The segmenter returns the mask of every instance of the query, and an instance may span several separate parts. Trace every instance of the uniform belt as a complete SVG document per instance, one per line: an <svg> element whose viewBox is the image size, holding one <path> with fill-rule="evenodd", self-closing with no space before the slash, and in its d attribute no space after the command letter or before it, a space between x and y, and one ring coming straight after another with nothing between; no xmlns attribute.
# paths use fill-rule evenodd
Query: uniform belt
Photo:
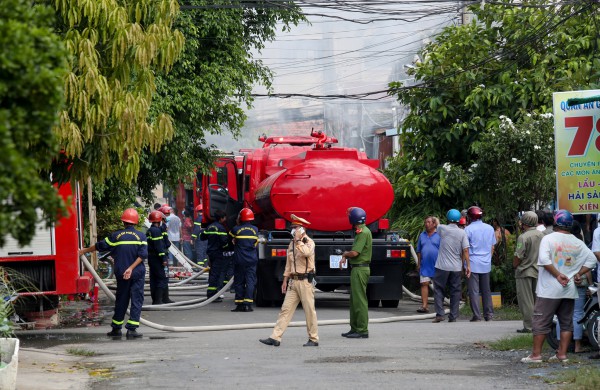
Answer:
<svg viewBox="0 0 600 390"><path fill-rule="evenodd" d="M307 278L308 276L308 274L293 274L295 275L290 275L290 278L294 280L303 280Z"/></svg>
<svg viewBox="0 0 600 390"><path fill-rule="evenodd" d="M358 264L351 264L349 265L353 268L354 267L369 267L370 265L370 263L362 263Z"/></svg>

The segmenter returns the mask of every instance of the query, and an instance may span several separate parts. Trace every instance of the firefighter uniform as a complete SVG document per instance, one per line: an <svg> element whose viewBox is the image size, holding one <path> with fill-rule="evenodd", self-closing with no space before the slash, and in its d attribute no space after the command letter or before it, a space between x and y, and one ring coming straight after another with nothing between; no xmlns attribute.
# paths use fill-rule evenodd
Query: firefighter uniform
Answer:
<svg viewBox="0 0 600 390"><path fill-rule="evenodd" d="M131 300L130 314L129 319L124 327L129 330L134 330L139 327L139 322L144 299L144 291L145 267L143 261L134 268L129 279L123 279L124 271L135 262L137 258L146 259L148 256L148 248L146 235L136 230L132 225L126 228L113 233L103 241L97 242L95 246L98 251L110 251L111 255L115 261L115 276L117 280L117 285L115 307L111 325L115 329L120 330L124 322L125 315Z"/></svg>
<svg viewBox="0 0 600 390"><path fill-rule="evenodd" d="M194 223L192 234L192 239L194 243L194 246L196 258L196 263L200 265L200 266L204 266L206 262L207 258L207 252L206 254L207 246L207 241L203 241L199 238L203 230L201 224L203 219L201 214L199 214Z"/></svg>
<svg viewBox="0 0 600 390"><path fill-rule="evenodd" d="M372 234L365 224L361 224L356 227L356 233L353 245L351 250L360 254L350 259L351 275L350 316L350 322L351 332L357 333L363 335L368 335L368 303L366 291L370 274L370 265L372 253Z"/></svg>
<svg viewBox="0 0 600 390"><path fill-rule="evenodd" d="M252 311L253 297L256 284L256 271L258 260L258 253L257 249L258 239L258 228L249 222L244 222L234 227L229 233L234 244L234 252L233 256L234 272L235 305L238 305L235 311Z"/></svg>
<svg viewBox="0 0 600 390"><path fill-rule="evenodd" d="M210 263L209 284L207 290L207 298L210 298L217 293L218 290L222 288L226 274L228 262L224 256L224 252L228 252L229 248L229 242L228 235L224 226L220 222L215 221L206 228L200 235L200 239L207 242L207 253Z"/></svg>
<svg viewBox="0 0 600 390"><path fill-rule="evenodd" d="M164 303L163 300L164 290L168 288L168 278L164 270L165 266L168 262L167 250L166 250L161 227L154 224L147 231L149 275L150 279L150 287L152 299L152 304L160 304Z"/></svg>

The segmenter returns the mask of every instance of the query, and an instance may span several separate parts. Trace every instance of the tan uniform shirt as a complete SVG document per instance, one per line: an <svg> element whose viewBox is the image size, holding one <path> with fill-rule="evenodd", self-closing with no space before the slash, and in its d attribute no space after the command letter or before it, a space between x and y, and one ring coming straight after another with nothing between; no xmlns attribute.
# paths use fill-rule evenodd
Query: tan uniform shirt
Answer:
<svg viewBox="0 0 600 390"><path fill-rule="evenodd" d="M286 264L283 276L288 277L294 274L303 274L315 271L315 257L314 253L315 245L313 240L306 236L307 243L300 241L296 242L292 240L289 245L287 251L287 257Z"/></svg>
<svg viewBox="0 0 600 390"><path fill-rule="evenodd" d="M514 255L518 257L521 261L515 272L515 278L523 278L527 277L538 278L538 265L537 265L540 243L544 235L543 233L534 228L530 228L519 236L517 240L516 247Z"/></svg>

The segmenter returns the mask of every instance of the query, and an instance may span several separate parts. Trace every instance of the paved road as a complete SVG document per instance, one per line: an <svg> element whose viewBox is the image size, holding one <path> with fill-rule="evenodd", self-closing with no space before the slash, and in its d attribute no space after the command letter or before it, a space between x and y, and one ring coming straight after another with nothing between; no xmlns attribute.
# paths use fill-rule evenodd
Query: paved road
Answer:
<svg viewBox="0 0 600 390"><path fill-rule="evenodd" d="M530 377L536 373L516 362L523 352L515 352L511 357L500 357L472 346L476 343L494 340L514 333L521 324L517 321L469 323L465 318L457 322L433 324L429 318L416 321L371 324L369 339L351 340L340 337L340 333L349 330L346 324L319 327L320 347L301 347L307 339L305 327L288 328L280 347L269 347L258 342L259 338L269 337L271 328L228 331L185 333L169 333L142 327L144 339L114 341L104 338L109 326L61 330L27 332L21 336L24 347L46 348L44 354L55 353L60 354L59 366L50 366L54 372L48 372L48 361L42 359L39 352L25 350L29 361L37 359L41 362L33 366L21 364L19 374L19 389L70 389L175 388L179 389L218 388L277 388L296 389L310 387L318 389L397 388L409 384L413 389L481 388L520 389L530 386L545 387L544 382ZM145 312L144 317L154 322L176 326L186 326L274 322L279 308L259 308L251 313L231 313L232 296L228 295L225 301L192 311L174 312ZM348 319L348 312L345 294L329 296L327 300L318 299L317 310L319 320ZM371 319L414 314L418 304L402 300L398 309L375 309L370 311ZM27 379L44 372L53 387L36 387ZM71 347L95 352L95 356L88 357L74 356L64 353ZM301 308L294 317L294 321L302 321L304 317ZM66 378L75 379L76 384L66 382Z"/></svg>

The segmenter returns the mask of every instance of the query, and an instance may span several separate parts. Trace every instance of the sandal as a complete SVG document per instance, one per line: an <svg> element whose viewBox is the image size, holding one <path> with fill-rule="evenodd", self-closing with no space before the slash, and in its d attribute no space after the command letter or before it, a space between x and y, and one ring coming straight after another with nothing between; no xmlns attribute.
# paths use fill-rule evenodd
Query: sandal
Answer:
<svg viewBox="0 0 600 390"><path fill-rule="evenodd" d="M525 364L534 363L542 363L543 361L540 355L540 358L532 358L530 354L529 356L526 357L521 359L521 363L527 363Z"/></svg>
<svg viewBox="0 0 600 390"><path fill-rule="evenodd" d="M570 360L567 358L562 358L562 359L557 356L558 355L554 355L548 359L548 362L557 362L566 363Z"/></svg>
<svg viewBox="0 0 600 390"><path fill-rule="evenodd" d="M416 310L416 311L420 313L429 313L429 309L427 308L422 307Z"/></svg>

